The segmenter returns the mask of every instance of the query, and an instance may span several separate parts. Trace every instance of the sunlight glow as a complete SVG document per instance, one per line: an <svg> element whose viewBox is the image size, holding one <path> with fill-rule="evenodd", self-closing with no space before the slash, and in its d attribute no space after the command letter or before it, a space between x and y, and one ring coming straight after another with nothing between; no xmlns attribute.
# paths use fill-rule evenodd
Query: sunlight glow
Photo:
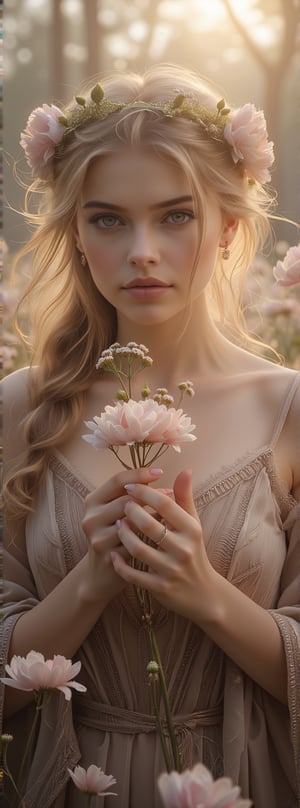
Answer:
<svg viewBox="0 0 300 808"><path fill-rule="evenodd" d="M209 3L204 0L191 0L190 5L190 16L189 23L191 28L195 28L203 30L207 30L212 29L219 25L225 18L226 14L224 6L221 0L209 0Z"/></svg>
<svg viewBox="0 0 300 808"><path fill-rule="evenodd" d="M278 36L277 31L270 27L266 25L261 25L256 27L254 34L255 41L260 45L267 47L274 45L278 41Z"/></svg>

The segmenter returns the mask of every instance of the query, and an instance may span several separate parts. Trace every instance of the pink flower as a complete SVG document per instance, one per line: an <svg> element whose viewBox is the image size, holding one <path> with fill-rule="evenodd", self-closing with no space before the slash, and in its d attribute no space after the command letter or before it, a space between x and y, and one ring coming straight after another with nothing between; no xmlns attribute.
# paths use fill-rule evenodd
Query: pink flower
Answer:
<svg viewBox="0 0 300 808"><path fill-rule="evenodd" d="M163 801L164 808L250 808L252 802L248 800L238 799L241 789L237 786L233 787L232 782L229 778L221 778L214 781L210 772L204 765L200 763L195 766L192 770L186 770L180 774L174 771L169 774L163 773L158 779L158 788Z"/></svg>
<svg viewBox="0 0 300 808"><path fill-rule="evenodd" d="M26 657L16 656L12 657L10 665L6 665L5 669L11 678L2 678L1 681L6 685L25 691L35 691L42 690L57 689L64 693L66 701L71 699L71 687L82 692L87 690L85 686L71 679L79 673L81 666L81 662L79 661L73 664L71 660L67 659L63 656L57 655L51 660L46 660L42 654L31 650Z"/></svg>
<svg viewBox="0 0 300 808"><path fill-rule="evenodd" d="M43 104L43 107L37 107L29 116L25 130L21 135L20 144L25 152L26 159L34 175L45 179L49 176L49 168L47 164L54 154L55 147L61 140L65 131L65 126L59 122L58 118L63 114L61 110L54 105Z"/></svg>
<svg viewBox="0 0 300 808"><path fill-rule="evenodd" d="M274 276L279 286L292 286L300 283L300 244L297 246L293 246L289 248L283 260L278 260L273 270Z"/></svg>
<svg viewBox="0 0 300 808"><path fill-rule="evenodd" d="M105 796L110 795L117 795L113 792L107 792L106 789L116 783L116 781L114 777L110 775L105 775L102 769L93 764L88 767L87 771L82 766L76 766L73 773L69 768L68 771L76 787L83 792L100 796L105 794Z"/></svg>
<svg viewBox="0 0 300 808"><path fill-rule="evenodd" d="M158 443L172 446L176 451L180 452L180 443L196 440L196 436L190 434L196 428L191 423L191 419L183 413L182 409L177 410L172 407L167 408L164 404L160 404L149 397L145 400L136 401L131 399L126 402L119 402L114 406L107 405L100 416L95 416L93 420L85 422L87 427L92 431L93 435L83 435L84 439L99 449L145 442L150 444Z"/></svg>
<svg viewBox="0 0 300 808"><path fill-rule="evenodd" d="M224 137L232 148L232 158L235 163L241 162L244 168L245 173L249 178L261 183L268 182L271 178L268 170L274 161L273 143L268 141L268 135L266 127L266 123L263 111L258 111L253 104L247 103L235 113L230 121L225 125L224 132Z"/></svg>

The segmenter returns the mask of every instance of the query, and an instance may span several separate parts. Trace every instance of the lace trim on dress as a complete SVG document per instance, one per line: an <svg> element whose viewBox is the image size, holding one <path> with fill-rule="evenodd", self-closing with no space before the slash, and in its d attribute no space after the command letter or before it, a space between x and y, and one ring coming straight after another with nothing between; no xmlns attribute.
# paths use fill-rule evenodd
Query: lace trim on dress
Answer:
<svg viewBox="0 0 300 808"><path fill-rule="evenodd" d="M269 448L265 448L260 453L249 458L247 463L245 457L236 462L234 471L231 466L222 468L217 478L214 474L206 481L205 485L208 486L205 490L197 488L194 492L195 507L198 509L208 504L218 497L225 495L242 481L246 482L257 477L262 468L265 468L269 477L273 493L281 511L283 520L286 518L291 508L295 505L296 501L292 495L287 491L279 477L275 466L273 449Z"/></svg>
<svg viewBox="0 0 300 808"><path fill-rule="evenodd" d="M212 475L194 490L195 507L198 509L208 504L218 497L223 496L242 481L246 481L256 477L260 470L265 467L269 477L274 495L281 511L283 520L287 517L290 510L297 502L294 498L286 489L279 477L275 466L273 448L265 447L256 454L244 456L228 466L222 467L218 473ZM50 468L84 499L93 488L83 478L81 479L66 458L57 451L50 457Z"/></svg>
<svg viewBox="0 0 300 808"><path fill-rule="evenodd" d="M278 611L270 610L271 615L279 627L287 652L286 656L287 662L291 659L295 660L295 664L288 666L289 703L290 714L291 718L291 736L293 744L295 767L298 784L299 793L300 795L300 770L299 766L300 754L300 727L299 714L297 706L297 691L299 684L296 674L296 670L300 671L300 648L296 633L293 634L289 622L284 615L280 614Z"/></svg>

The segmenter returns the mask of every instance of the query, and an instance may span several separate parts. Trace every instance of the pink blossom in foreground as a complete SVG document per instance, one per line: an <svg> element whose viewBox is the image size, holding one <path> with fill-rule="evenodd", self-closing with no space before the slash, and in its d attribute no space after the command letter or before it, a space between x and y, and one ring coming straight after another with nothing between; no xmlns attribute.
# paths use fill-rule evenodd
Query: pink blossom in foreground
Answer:
<svg viewBox="0 0 300 808"><path fill-rule="evenodd" d="M106 775L102 770L102 769L93 764L89 766L87 770L80 766L76 766L73 772L69 769L67 769L76 787L83 792L100 796L105 794L105 796L110 795L116 795L116 792L107 792L106 789L117 783L114 777L110 775Z"/></svg>
<svg viewBox="0 0 300 808"><path fill-rule="evenodd" d="M249 800L244 800L239 798L240 792L240 787L232 785L232 781L228 778L224 777L214 781L210 772L203 764L199 763L192 770L186 770L180 774L174 771L169 774L165 773L161 774L158 780L158 788L163 802L164 808L249 808L253 803Z"/></svg>
<svg viewBox="0 0 300 808"><path fill-rule="evenodd" d="M273 270L273 273L277 283L280 286L290 286L300 284L300 244L297 246L293 246L289 248L283 260L278 260Z"/></svg>
<svg viewBox="0 0 300 808"><path fill-rule="evenodd" d="M84 422L93 434L81 436L87 441L99 449L125 445L131 445L144 442L164 444L173 447L177 452L181 452L179 444L196 440L196 436L191 434L195 427L191 422L190 417L184 414L182 409L169 408L151 399L136 401L131 399L127 402L119 402L114 406L107 405L100 416L95 416L93 421Z"/></svg>
<svg viewBox="0 0 300 808"><path fill-rule="evenodd" d="M268 136L265 119L263 111L258 111L253 104L247 103L233 114L232 119L225 125L224 132L224 137L232 148L232 158L235 163L241 162L247 177L261 183L266 183L271 179L269 169L274 161L273 143L268 140Z"/></svg>
<svg viewBox="0 0 300 808"><path fill-rule="evenodd" d="M43 178L47 178L49 171L48 162L52 157L55 151L55 147L61 140L65 131L65 126L59 122L58 118L63 114L61 110L54 105L43 104L43 107L37 107L29 116L25 130L21 135L20 144L25 152L26 159L34 175Z"/></svg>
<svg viewBox="0 0 300 808"><path fill-rule="evenodd" d="M73 664L71 660L67 659L63 656L57 655L50 659L46 660L42 654L31 650L26 657L16 656L12 657L10 665L6 665L5 669L11 678L2 678L0 681L6 685L25 691L33 691L55 689L63 692L66 700L70 700L72 695L70 687L78 691L85 692L87 687L77 682L73 681L73 677L79 673L81 666L80 660Z"/></svg>

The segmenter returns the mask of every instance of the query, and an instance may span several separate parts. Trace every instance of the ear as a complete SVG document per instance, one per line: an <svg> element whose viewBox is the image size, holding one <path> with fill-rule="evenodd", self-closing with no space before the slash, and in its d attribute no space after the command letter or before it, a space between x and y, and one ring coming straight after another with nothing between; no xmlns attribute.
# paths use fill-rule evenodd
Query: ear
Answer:
<svg viewBox="0 0 300 808"><path fill-rule="evenodd" d="M226 247L231 244L236 234L239 224L239 219L225 214L224 218L223 225L220 236L220 247Z"/></svg>
<svg viewBox="0 0 300 808"><path fill-rule="evenodd" d="M76 222L74 222L72 228L73 235L75 243L75 245L78 250L78 251L82 253L83 251L80 239Z"/></svg>

